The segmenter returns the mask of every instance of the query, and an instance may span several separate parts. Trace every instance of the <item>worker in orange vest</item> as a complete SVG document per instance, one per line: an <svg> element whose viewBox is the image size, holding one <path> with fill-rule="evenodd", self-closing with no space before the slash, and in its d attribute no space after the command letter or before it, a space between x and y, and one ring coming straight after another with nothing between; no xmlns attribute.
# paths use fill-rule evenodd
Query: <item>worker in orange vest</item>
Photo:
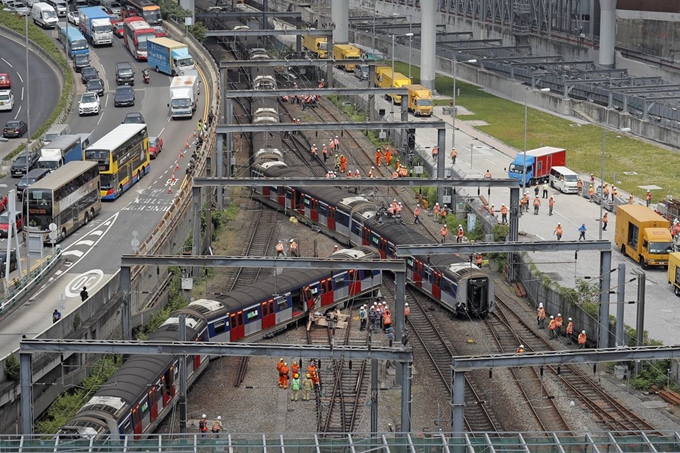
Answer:
<svg viewBox="0 0 680 453"><path fill-rule="evenodd" d="M647 190L646 197L646 206L648 207L650 206L652 197L651 192L650 190Z"/></svg>
<svg viewBox="0 0 680 453"><path fill-rule="evenodd" d="M316 156L317 152L317 148L315 144L313 144L310 150L310 151L312 158Z"/></svg>
<svg viewBox="0 0 680 453"><path fill-rule="evenodd" d="M414 210L414 218L415 216L414 224L419 224L421 223L420 218L421 213L420 204L417 204Z"/></svg>
<svg viewBox="0 0 680 453"><path fill-rule="evenodd" d="M549 216L552 216L553 214L553 210L555 202L554 198L551 196L549 199Z"/></svg>
<svg viewBox="0 0 680 453"><path fill-rule="evenodd" d="M501 209L501 221L503 224L507 223L507 219L508 209L506 205L504 204L502 204Z"/></svg>
<svg viewBox="0 0 680 453"><path fill-rule="evenodd" d="M445 243L445 240L448 233L448 230L446 225L443 225L440 231L441 237L441 243Z"/></svg>
<svg viewBox="0 0 680 453"><path fill-rule="evenodd" d="M382 153L380 148L377 148L375 153L375 157L376 167L380 167L382 157L383 157Z"/></svg>
<svg viewBox="0 0 680 453"><path fill-rule="evenodd" d="M384 154L385 160L386 165L389 166L391 162L392 158L392 155L390 149L387 149Z"/></svg>
<svg viewBox="0 0 680 453"><path fill-rule="evenodd" d="M586 339L587 339L585 330L584 329L578 337L578 341L579 349L581 349L585 348L586 343Z"/></svg>
<svg viewBox="0 0 680 453"><path fill-rule="evenodd" d="M372 168L369 171L368 176L369 178L373 178L374 176L374 167L370 167Z"/></svg>
<svg viewBox="0 0 680 453"><path fill-rule="evenodd" d="M433 215L436 221L439 218L440 208L438 203L437 202L433 208Z"/></svg>
<svg viewBox="0 0 680 453"><path fill-rule="evenodd" d="M340 160L340 171L341 173L345 173L346 171L347 162L347 158L343 155L341 155Z"/></svg>
<svg viewBox="0 0 680 453"><path fill-rule="evenodd" d="M481 268L483 265L483 257L481 253L478 253L475 257L475 263L477 267Z"/></svg>
<svg viewBox="0 0 680 453"><path fill-rule="evenodd" d="M283 364L279 371L279 387L285 389L287 389L288 385L289 373L290 371L287 365L287 363L283 363Z"/></svg>
<svg viewBox="0 0 680 453"><path fill-rule="evenodd" d="M540 198L537 196L534 201L533 203L534 209L534 215L538 215L541 204Z"/></svg>
<svg viewBox="0 0 680 453"><path fill-rule="evenodd" d="M289 252L291 257L298 257L298 247L297 240L293 239L291 239L289 245Z"/></svg>
<svg viewBox="0 0 680 453"><path fill-rule="evenodd" d="M383 323L384 329L388 329L391 325L391 313L387 307L386 307L384 312L383 315Z"/></svg>
<svg viewBox="0 0 680 453"><path fill-rule="evenodd" d="M436 144L432 149L432 155L433 161L435 161L436 163L438 156L439 152L439 148Z"/></svg>
<svg viewBox="0 0 680 453"><path fill-rule="evenodd" d="M555 333L556 337L559 337L563 323L563 319L560 312L559 312L555 318Z"/></svg>
<svg viewBox="0 0 680 453"><path fill-rule="evenodd" d="M457 152L455 148L452 148L450 156L451 156L452 162L454 166L456 163L457 156Z"/></svg>
<svg viewBox="0 0 680 453"><path fill-rule="evenodd" d="M520 344L516 351L517 354L523 354L525 352L524 345Z"/></svg>
<svg viewBox="0 0 680 453"><path fill-rule="evenodd" d="M307 370L307 374L309 374L315 387L319 386L319 379L316 366L314 360L310 360L310 363Z"/></svg>
<svg viewBox="0 0 680 453"><path fill-rule="evenodd" d="M539 303L539 307L537 309L537 319L538 329L545 329L545 322L546 314L544 306L543 308L543 303Z"/></svg>
<svg viewBox="0 0 680 453"><path fill-rule="evenodd" d="M631 205L634 203L634 197L632 193L629 194L628 204Z"/></svg>
<svg viewBox="0 0 680 453"><path fill-rule="evenodd" d="M291 367L291 374L294 375L299 374L299 370L300 368L297 362L298 361L293 361Z"/></svg>
<svg viewBox="0 0 680 453"><path fill-rule="evenodd" d="M602 224L602 230L605 231L606 231L607 226L608 222L608 213L604 213L604 214L601 220Z"/></svg>
<svg viewBox="0 0 680 453"><path fill-rule="evenodd" d="M283 245L281 241L278 241L276 245L276 251L277 253L276 257L283 256L285 257L284 249Z"/></svg>
<svg viewBox="0 0 680 453"><path fill-rule="evenodd" d="M554 231L554 233L556 236L558 241L560 241L563 233L563 229L560 223L558 223Z"/></svg>
<svg viewBox="0 0 680 453"><path fill-rule="evenodd" d="M594 192L594 189L592 183L589 187L589 194L590 202L594 201L593 200Z"/></svg>
<svg viewBox="0 0 680 453"><path fill-rule="evenodd" d="M492 177L491 172L488 170L487 170L484 176L484 179L491 179Z"/></svg>
<svg viewBox="0 0 680 453"><path fill-rule="evenodd" d="M494 204L491 204L489 208L489 212L491 216L494 216L495 215L495 211Z"/></svg>
<svg viewBox="0 0 680 453"><path fill-rule="evenodd" d="M566 327L565 334L565 335L567 339L567 345L571 345L572 343L573 325L572 318L568 318L568 323Z"/></svg>
<svg viewBox="0 0 680 453"><path fill-rule="evenodd" d="M322 151L324 162L326 162L328 157L328 149L326 145L324 143L322 150Z"/></svg>
<svg viewBox="0 0 680 453"><path fill-rule="evenodd" d="M457 233L457 243L462 243L463 241L464 235L464 231L462 225L459 224L458 230Z"/></svg>
<svg viewBox="0 0 680 453"><path fill-rule="evenodd" d="M577 185L578 195L580 196L582 195L583 187L583 181L579 178L577 181Z"/></svg>
<svg viewBox="0 0 680 453"><path fill-rule="evenodd" d="M551 340L556 338L555 333L556 322L554 318L555 317L551 315L548 327L549 333L549 339L551 339Z"/></svg>
<svg viewBox="0 0 680 453"><path fill-rule="evenodd" d="M280 376L281 370L283 366L284 362L284 360L283 358L279 358L281 359L276 363L277 376L279 376L279 387L281 387Z"/></svg>
<svg viewBox="0 0 680 453"><path fill-rule="evenodd" d="M446 206L442 206L442 208L440 212L441 220L445 225L446 223L446 217L447 215Z"/></svg>
<svg viewBox="0 0 680 453"><path fill-rule="evenodd" d="M405 303L404 312L405 316L405 320L407 320L409 315L410 315L410 308L408 304L409 303Z"/></svg>

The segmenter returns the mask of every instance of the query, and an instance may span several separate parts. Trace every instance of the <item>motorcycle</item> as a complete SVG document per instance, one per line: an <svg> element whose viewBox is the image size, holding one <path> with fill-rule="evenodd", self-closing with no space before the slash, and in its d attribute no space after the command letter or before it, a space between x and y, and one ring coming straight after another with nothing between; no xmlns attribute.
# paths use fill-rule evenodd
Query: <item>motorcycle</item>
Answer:
<svg viewBox="0 0 680 453"><path fill-rule="evenodd" d="M148 70L144 70L142 74L143 76L143 81L145 84L149 84L150 82L150 76Z"/></svg>

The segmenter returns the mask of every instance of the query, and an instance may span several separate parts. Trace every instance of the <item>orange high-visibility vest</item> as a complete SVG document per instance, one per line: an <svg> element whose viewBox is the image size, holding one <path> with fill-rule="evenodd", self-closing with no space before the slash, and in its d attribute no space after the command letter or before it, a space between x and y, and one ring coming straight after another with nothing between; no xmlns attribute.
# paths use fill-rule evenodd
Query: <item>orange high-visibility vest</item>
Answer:
<svg viewBox="0 0 680 453"><path fill-rule="evenodd" d="M581 344L585 345L586 341L586 334L581 333L578 337L578 344L581 345Z"/></svg>
<svg viewBox="0 0 680 453"><path fill-rule="evenodd" d="M567 326L566 329L566 334L569 335L573 333L573 322L570 321Z"/></svg>

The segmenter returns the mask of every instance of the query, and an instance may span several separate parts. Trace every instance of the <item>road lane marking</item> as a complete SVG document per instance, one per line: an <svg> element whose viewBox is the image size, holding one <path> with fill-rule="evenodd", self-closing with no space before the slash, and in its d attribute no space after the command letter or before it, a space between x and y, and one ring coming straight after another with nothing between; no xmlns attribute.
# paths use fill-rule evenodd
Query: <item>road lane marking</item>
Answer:
<svg viewBox="0 0 680 453"><path fill-rule="evenodd" d="M16 120L21 110L21 106L22 107L20 104L18 111L17 109L17 112L14 117L15 121Z"/></svg>
<svg viewBox="0 0 680 453"><path fill-rule="evenodd" d="M77 257L79 258L83 256L84 254L85 253L79 250L71 250L73 251L62 252L62 256L68 256L72 255Z"/></svg>
<svg viewBox="0 0 680 453"><path fill-rule="evenodd" d="M92 240L83 239L75 244L76 245L83 245L92 246L94 243L94 241Z"/></svg>
<svg viewBox="0 0 680 453"><path fill-rule="evenodd" d="M64 294L70 298L80 296L80 290L83 288L87 288L88 292L96 292L94 290L104 277L103 271L99 269L93 269L76 276L64 287Z"/></svg>
<svg viewBox="0 0 680 453"><path fill-rule="evenodd" d="M4 58L1 58L2 60L3 61L9 66L13 68L13 65L8 61Z"/></svg>
<svg viewBox="0 0 680 453"><path fill-rule="evenodd" d="M21 99L23 102L24 96L24 88L22 85L21 92Z"/></svg>

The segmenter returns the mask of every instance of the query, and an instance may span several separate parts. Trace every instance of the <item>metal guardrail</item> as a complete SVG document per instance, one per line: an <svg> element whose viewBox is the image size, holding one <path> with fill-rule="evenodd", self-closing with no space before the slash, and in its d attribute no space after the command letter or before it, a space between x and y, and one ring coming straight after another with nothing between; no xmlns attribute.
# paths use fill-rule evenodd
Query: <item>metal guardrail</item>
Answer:
<svg viewBox="0 0 680 453"><path fill-rule="evenodd" d="M20 300L30 292L36 289L36 284L38 283L51 273L56 264L61 261L62 251L60 247L57 247L55 256L49 256L38 264L38 269L34 271L29 271L29 278L27 282L22 282L17 286L14 287L14 291L10 291L9 297L1 302L0 303L0 315L4 313L5 310L13 305Z"/></svg>

